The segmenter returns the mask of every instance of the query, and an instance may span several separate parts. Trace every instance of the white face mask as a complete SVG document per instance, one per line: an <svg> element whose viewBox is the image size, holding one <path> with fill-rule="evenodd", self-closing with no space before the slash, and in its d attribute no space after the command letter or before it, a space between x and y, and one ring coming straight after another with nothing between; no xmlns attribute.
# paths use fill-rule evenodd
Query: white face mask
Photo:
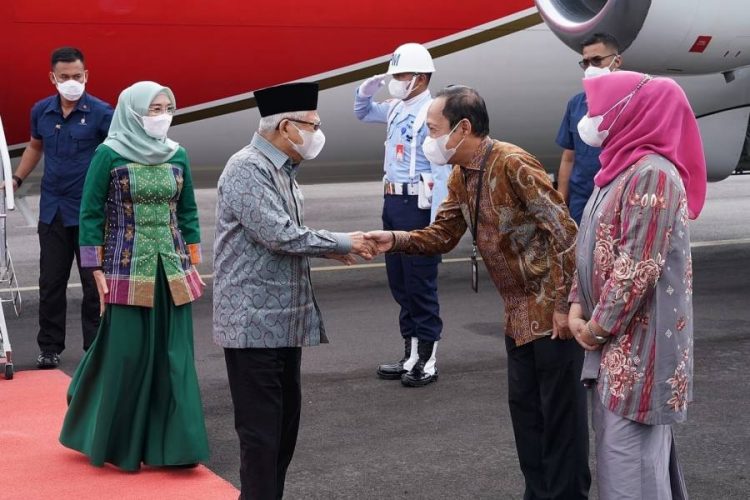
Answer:
<svg viewBox="0 0 750 500"><path fill-rule="evenodd" d="M56 76L52 75L55 79L57 90L62 97L69 101L78 101L84 92L85 88L85 82L81 83L73 79L70 79L61 83L57 80Z"/></svg>
<svg viewBox="0 0 750 500"><path fill-rule="evenodd" d="M173 115L166 113L154 116L142 116L144 131L150 136L159 140L163 140L167 137L167 133L172 121Z"/></svg>
<svg viewBox="0 0 750 500"><path fill-rule="evenodd" d="M614 63L617 59L617 56L615 56L609 65L605 67L597 67L590 65L585 69L584 74L585 79L591 78L611 73L612 72L611 68Z"/></svg>
<svg viewBox="0 0 750 500"><path fill-rule="evenodd" d="M635 93L634 91L616 103L608 110L602 114L591 117L585 114L577 125L577 129L582 141L590 146L600 148L609 135L609 131L622 114L624 110L627 106ZM608 129L600 131L599 127L608 113L620 105L623 101L627 101L610 125Z"/></svg>
<svg viewBox="0 0 750 500"><path fill-rule="evenodd" d="M293 124L300 134L303 140L303 144L297 144L287 138L292 145L293 149L298 152L303 159L308 160L315 159L323 149L325 142L325 136L320 129L314 132L303 130Z"/></svg>
<svg viewBox="0 0 750 500"><path fill-rule="evenodd" d="M388 87L389 93L394 97L398 99L405 99L413 89L413 86L416 78L416 74L411 80L407 81L402 81L394 79L389 82Z"/></svg>
<svg viewBox="0 0 750 500"><path fill-rule="evenodd" d="M584 74L584 78L586 79L595 77L610 73L611 71L609 67L600 67L590 66L585 69Z"/></svg>
<svg viewBox="0 0 750 500"><path fill-rule="evenodd" d="M437 165L443 165L448 164L458 148L462 143L464 138L453 148L447 149L447 143L450 137L459 125L459 121L448 134L435 138L428 136L425 139L422 146L423 152L428 161Z"/></svg>
<svg viewBox="0 0 750 500"><path fill-rule="evenodd" d="M146 134L155 139L160 140L166 139L168 130L171 124L172 118L172 114L165 113L154 116L141 116L130 107L130 110L138 119Z"/></svg>

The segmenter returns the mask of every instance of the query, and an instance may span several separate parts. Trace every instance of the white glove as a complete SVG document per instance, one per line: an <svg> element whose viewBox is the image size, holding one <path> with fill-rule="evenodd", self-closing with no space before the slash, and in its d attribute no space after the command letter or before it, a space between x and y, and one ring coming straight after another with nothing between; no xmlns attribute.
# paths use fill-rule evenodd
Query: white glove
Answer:
<svg viewBox="0 0 750 500"><path fill-rule="evenodd" d="M359 95L365 97L371 97L375 95L379 89L385 85L386 74L380 74L369 78L363 82L360 86L358 90Z"/></svg>

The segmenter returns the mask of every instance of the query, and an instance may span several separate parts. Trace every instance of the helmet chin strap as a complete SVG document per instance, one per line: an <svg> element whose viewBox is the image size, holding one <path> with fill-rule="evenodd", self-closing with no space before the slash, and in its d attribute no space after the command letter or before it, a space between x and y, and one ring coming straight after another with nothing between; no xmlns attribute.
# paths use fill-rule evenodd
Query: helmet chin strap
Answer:
<svg viewBox="0 0 750 500"><path fill-rule="evenodd" d="M414 91L415 87L416 80L419 74L415 74L412 78L408 87L407 88L407 92L405 100L409 100L410 98L410 94Z"/></svg>

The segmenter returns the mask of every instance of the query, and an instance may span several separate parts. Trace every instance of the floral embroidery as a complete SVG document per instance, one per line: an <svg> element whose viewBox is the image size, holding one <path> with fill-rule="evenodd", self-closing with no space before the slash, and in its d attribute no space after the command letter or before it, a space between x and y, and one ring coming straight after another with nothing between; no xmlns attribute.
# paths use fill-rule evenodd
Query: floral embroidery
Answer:
<svg viewBox="0 0 750 500"><path fill-rule="evenodd" d="M622 252L619 257L615 260L612 275L619 286L624 286L632 277L634 269L634 263L631 257L626 252Z"/></svg>
<svg viewBox="0 0 750 500"><path fill-rule="evenodd" d="M599 269L604 275L608 274L611 270L615 259L614 246L614 242L612 235L613 225L609 224L600 224L598 229L595 247L594 251L595 267Z"/></svg>
<svg viewBox="0 0 750 500"><path fill-rule="evenodd" d="M637 263L633 273L633 279L634 291L639 294L646 290L650 286L654 286L660 275L660 266L664 264L660 254L656 256L656 260L652 259L645 260Z"/></svg>
<svg viewBox="0 0 750 500"><path fill-rule="evenodd" d="M676 324L676 327L678 331L682 331L685 327L686 325L686 321L684 316L681 316L678 320Z"/></svg>
<svg viewBox="0 0 750 500"><path fill-rule="evenodd" d="M665 209L667 205L663 195L658 196L655 194L650 194L646 193L642 195L634 191L628 200L631 206L640 206L644 208L651 207L649 208Z"/></svg>
<svg viewBox="0 0 750 500"><path fill-rule="evenodd" d="M680 221L683 226L687 226L689 219L689 215L687 202L687 198L683 196L680 200L679 205L679 212Z"/></svg>
<svg viewBox="0 0 750 500"><path fill-rule="evenodd" d="M128 266L131 260L131 253L126 247L126 249L122 251L121 265L126 267L127 266Z"/></svg>
<svg viewBox="0 0 750 500"><path fill-rule="evenodd" d="M688 295L692 295L693 288L692 287L693 284L692 257L688 255L687 260L685 276L683 282L686 286L686 292Z"/></svg>
<svg viewBox="0 0 750 500"><path fill-rule="evenodd" d="M668 379L666 383L670 384L672 389L672 396L667 403L676 412L685 411L687 407L689 380L686 371L686 367L689 356L689 351L686 347L683 351L681 360L675 369L674 376Z"/></svg>
<svg viewBox="0 0 750 500"><path fill-rule="evenodd" d="M640 295L650 286L654 286L660 275L661 268L664 264L661 254L657 254L656 259L649 259L635 263L631 257L623 251L614 262L612 270L612 276L614 279L616 288L615 297L618 300L622 299L626 303L630 301L631 292L636 295Z"/></svg>
<svg viewBox="0 0 750 500"><path fill-rule="evenodd" d="M644 326L648 326L649 322L649 316L646 314L636 314L633 319L633 323L640 324Z"/></svg>
<svg viewBox="0 0 750 500"><path fill-rule="evenodd" d="M619 399L623 399L632 391L635 384L643 377L643 373L638 373L636 360L640 361L639 357L630 358L631 340L627 339L609 349L603 356L601 364L602 368L606 373L609 384L609 393L613 396Z"/></svg>

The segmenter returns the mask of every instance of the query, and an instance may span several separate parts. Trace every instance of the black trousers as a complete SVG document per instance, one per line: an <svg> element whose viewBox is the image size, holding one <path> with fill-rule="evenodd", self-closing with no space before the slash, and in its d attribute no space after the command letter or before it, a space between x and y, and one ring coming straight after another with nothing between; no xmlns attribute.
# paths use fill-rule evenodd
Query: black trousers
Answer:
<svg viewBox="0 0 750 500"><path fill-rule="evenodd" d="M92 270L80 268L80 248L78 242L79 230L78 226L64 227L59 212L51 224L38 223L38 234L40 247L39 304L39 330L37 341L41 351L61 353L65 348L67 300L66 293L71 271L71 266L75 257L82 286L83 296L81 307L81 316L84 350L88 349L96 335L99 324L100 311L99 298Z"/></svg>
<svg viewBox="0 0 750 500"><path fill-rule="evenodd" d="M301 348L224 349L229 382L235 413L235 427L240 440L241 460L241 500L274 500L282 498L286 473L295 449L300 419L301 403L300 365L301 361Z"/></svg>
<svg viewBox="0 0 750 500"><path fill-rule="evenodd" d="M526 484L523 500L564 500L587 499L591 480L588 464L588 424L586 391L580 380L584 351L574 340L552 340L547 336L517 347L511 337L506 337L506 348L508 355L508 385L510 410L519 460Z"/></svg>

